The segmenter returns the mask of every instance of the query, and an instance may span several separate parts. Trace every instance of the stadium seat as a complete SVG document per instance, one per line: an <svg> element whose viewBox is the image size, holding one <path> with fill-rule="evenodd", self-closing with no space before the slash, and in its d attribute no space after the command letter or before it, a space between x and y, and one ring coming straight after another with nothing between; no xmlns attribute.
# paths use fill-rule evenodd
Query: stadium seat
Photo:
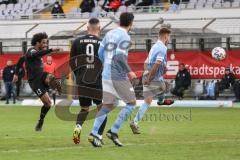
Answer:
<svg viewBox="0 0 240 160"><path fill-rule="evenodd" d="M12 10L17 11L21 10L21 5L23 4L20 3L18 3L14 5L14 9Z"/></svg>
<svg viewBox="0 0 240 160"><path fill-rule="evenodd" d="M198 0L198 3L206 3L208 1L206 0Z"/></svg>
<svg viewBox="0 0 240 160"><path fill-rule="evenodd" d="M186 8L186 4L182 3L181 5L180 3L180 9L185 9Z"/></svg>
<svg viewBox="0 0 240 160"><path fill-rule="evenodd" d="M135 6L131 5L127 7L127 12L134 12L134 7Z"/></svg>
<svg viewBox="0 0 240 160"><path fill-rule="evenodd" d="M15 9L14 8L14 4L8 4L6 7L6 9L11 10Z"/></svg>
<svg viewBox="0 0 240 160"><path fill-rule="evenodd" d="M114 12L107 12L107 17L113 17L114 16Z"/></svg>
<svg viewBox="0 0 240 160"><path fill-rule="evenodd" d="M234 8L238 8L240 6L240 2L236 2L236 1L232 3L232 7Z"/></svg>
<svg viewBox="0 0 240 160"><path fill-rule="evenodd" d="M188 3L187 8L188 9L194 9L195 7L195 3Z"/></svg>
<svg viewBox="0 0 240 160"><path fill-rule="evenodd" d="M229 2L224 2L222 5L222 7L227 8L231 7L231 3Z"/></svg>
<svg viewBox="0 0 240 160"><path fill-rule="evenodd" d="M25 10L29 8L29 3L24 3L22 6L22 10Z"/></svg>
<svg viewBox="0 0 240 160"><path fill-rule="evenodd" d="M55 3L57 1L55 0L47 0L48 3L51 4Z"/></svg>
<svg viewBox="0 0 240 160"><path fill-rule="evenodd" d="M124 6L120 6L118 9L118 12L126 12L127 11L127 7L123 5Z"/></svg>
<svg viewBox="0 0 240 160"><path fill-rule="evenodd" d="M95 17L99 16L102 11L102 8L99 6L97 6L97 8L96 6L91 14L91 17Z"/></svg>
<svg viewBox="0 0 240 160"><path fill-rule="evenodd" d="M198 97L197 98L203 94L204 92L204 90L203 81L197 81L199 82L195 82L193 85L192 91L193 91L194 96Z"/></svg>
<svg viewBox="0 0 240 160"><path fill-rule="evenodd" d="M90 13L86 12L82 14L82 18L89 18L90 17Z"/></svg>
<svg viewBox="0 0 240 160"><path fill-rule="evenodd" d="M1 4L0 7L0 11L2 11L6 9L6 4Z"/></svg>
<svg viewBox="0 0 240 160"><path fill-rule="evenodd" d="M213 4L211 3L206 3L205 6L205 8L209 8L208 9L213 7Z"/></svg>
<svg viewBox="0 0 240 160"><path fill-rule="evenodd" d="M189 3L197 3L197 0L190 0Z"/></svg>
<svg viewBox="0 0 240 160"><path fill-rule="evenodd" d="M214 3L216 1L214 0L207 0L206 3Z"/></svg>
<svg viewBox="0 0 240 160"><path fill-rule="evenodd" d="M20 0L18 2L21 4L23 4L27 1L24 0Z"/></svg>
<svg viewBox="0 0 240 160"><path fill-rule="evenodd" d="M196 8L199 9L203 8L204 7L204 3L200 2L199 1L196 5Z"/></svg>
<svg viewBox="0 0 240 160"><path fill-rule="evenodd" d="M221 8L222 6L222 4L218 2L216 3L214 3L213 7L216 8Z"/></svg>
<svg viewBox="0 0 240 160"><path fill-rule="evenodd" d="M35 2L32 0L26 0L27 1L24 3L29 3L30 4Z"/></svg>
<svg viewBox="0 0 240 160"><path fill-rule="evenodd" d="M41 3L36 5L36 9L40 10L40 9L44 8L44 3Z"/></svg>

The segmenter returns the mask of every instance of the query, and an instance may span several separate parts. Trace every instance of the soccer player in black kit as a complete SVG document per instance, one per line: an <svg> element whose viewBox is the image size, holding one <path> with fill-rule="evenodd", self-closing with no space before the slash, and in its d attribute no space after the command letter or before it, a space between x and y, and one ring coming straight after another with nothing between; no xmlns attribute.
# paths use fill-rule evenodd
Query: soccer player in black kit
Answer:
<svg viewBox="0 0 240 160"><path fill-rule="evenodd" d="M35 128L36 131L41 131L44 121L44 119L51 106L51 100L49 96L47 90L48 92L49 87L53 89L57 89L60 94L61 90L61 87L60 82L56 80L54 76L43 71L43 65L42 58L43 56L51 53L56 52L62 50L58 48L48 49L48 35L45 33L38 33L33 36L31 43L32 47L27 50L27 53L22 56L17 63L16 72L14 76L14 81L16 81L18 77L17 77L20 66L22 66L24 62L25 62L27 73L28 81L31 88L35 93L41 100L44 105L42 106L40 114L40 119L39 119Z"/></svg>
<svg viewBox="0 0 240 160"><path fill-rule="evenodd" d="M102 66L101 62L98 58L98 50L101 40L99 37L100 31L100 21L96 18L91 18L88 22L87 35L80 37L76 38L73 43L70 54L70 66L75 75L76 79L76 83L78 87L79 102L81 107L81 109L77 117L76 126L73 133L73 141L76 145L80 143L80 136L83 124L87 117L89 113L89 108L92 104L92 102L96 104L98 111L102 105L102 76L101 78ZM106 118L99 131L99 135L102 135L106 124L107 118ZM100 136L101 143L103 143L102 138ZM87 94L90 91L91 95Z"/></svg>

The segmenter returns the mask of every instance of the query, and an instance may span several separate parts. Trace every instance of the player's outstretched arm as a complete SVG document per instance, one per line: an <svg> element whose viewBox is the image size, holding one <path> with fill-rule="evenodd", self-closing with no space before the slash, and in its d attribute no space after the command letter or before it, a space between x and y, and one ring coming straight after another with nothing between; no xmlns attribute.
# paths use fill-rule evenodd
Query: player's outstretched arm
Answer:
<svg viewBox="0 0 240 160"><path fill-rule="evenodd" d="M26 57L29 58L42 57L53 52L57 52L63 50L60 48L51 48L53 49L42 50L38 51L34 49L32 50L28 53L26 53Z"/></svg>

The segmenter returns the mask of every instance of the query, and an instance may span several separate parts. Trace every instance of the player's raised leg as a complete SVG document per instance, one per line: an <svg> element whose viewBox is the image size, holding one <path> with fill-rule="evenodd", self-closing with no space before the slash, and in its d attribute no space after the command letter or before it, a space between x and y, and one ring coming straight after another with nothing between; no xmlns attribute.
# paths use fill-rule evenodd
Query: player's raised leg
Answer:
<svg viewBox="0 0 240 160"><path fill-rule="evenodd" d="M171 31L170 30L166 28L162 28L159 32L159 40L155 43L151 49L148 57L145 62L144 66L145 70L143 77L143 94L145 99L144 103L140 106L139 110L133 121L129 124L134 134L140 134L140 129L139 131L138 123L142 118L149 107L152 101L153 97L160 95L159 96L158 98L161 98L160 102L157 102L161 105L169 105L173 103L173 100L165 100L164 97L164 93L168 91L170 85L165 81L164 80L163 76L165 73L167 69L167 47L166 47L170 39L170 35Z"/></svg>

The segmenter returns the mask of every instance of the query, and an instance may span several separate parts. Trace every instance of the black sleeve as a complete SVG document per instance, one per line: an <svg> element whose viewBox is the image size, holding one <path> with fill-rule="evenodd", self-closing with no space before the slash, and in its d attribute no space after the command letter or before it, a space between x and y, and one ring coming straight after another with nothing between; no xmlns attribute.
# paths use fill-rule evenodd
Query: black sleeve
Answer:
<svg viewBox="0 0 240 160"><path fill-rule="evenodd" d="M230 82L232 86L235 82L235 77L233 73L231 76L231 82Z"/></svg>
<svg viewBox="0 0 240 160"><path fill-rule="evenodd" d="M3 79L5 82L6 78L6 68L4 68L3 73Z"/></svg>
<svg viewBox="0 0 240 160"><path fill-rule="evenodd" d="M59 10L60 8L60 13L63 13L64 15L64 12L61 6L58 7L60 7Z"/></svg>
<svg viewBox="0 0 240 160"><path fill-rule="evenodd" d="M43 56L48 54L54 51L51 49L44 50L38 51L37 51L34 49L33 49L31 50L30 51L26 53L26 57L28 58L43 57Z"/></svg>
<svg viewBox="0 0 240 160"><path fill-rule="evenodd" d="M186 87L189 87L191 84L191 76L189 72L186 72Z"/></svg>
<svg viewBox="0 0 240 160"><path fill-rule="evenodd" d="M76 40L75 40L72 45L70 53L70 66L72 71L75 71L77 66L76 65L76 61L77 57L76 59L77 53L77 49Z"/></svg>
<svg viewBox="0 0 240 160"><path fill-rule="evenodd" d="M175 86L178 86L179 84L179 76L178 75L180 74L179 71L178 71L175 78Z"/></svg>
<svg viewBox="0 0 240 160"><path fill-rule="evenodd" d="M19 73L19 69L24 67L23 66L23 65L25 61L25 57L23 55L18 61L16 65L15 75L16 74L17 76Z"/></svg>
<svg viewBox="0 0 240 160"><path fill-rule="evenodd" d="M94 8L95 7L95 3L94 0L92 0L91 3L91 7Z"/></svg>

